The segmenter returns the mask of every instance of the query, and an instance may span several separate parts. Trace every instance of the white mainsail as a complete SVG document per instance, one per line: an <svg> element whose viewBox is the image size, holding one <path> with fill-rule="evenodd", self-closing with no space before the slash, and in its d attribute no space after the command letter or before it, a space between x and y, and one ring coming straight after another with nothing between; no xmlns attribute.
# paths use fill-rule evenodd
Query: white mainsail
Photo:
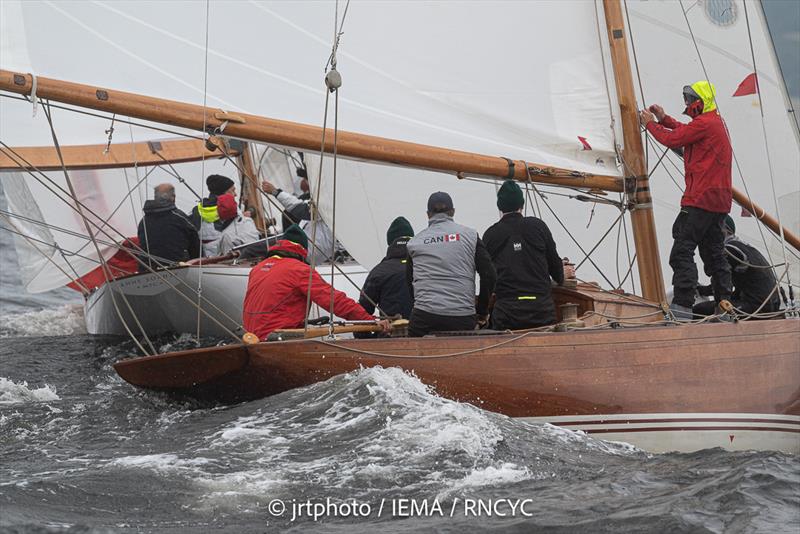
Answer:
<svg viewBox="0 0 800 534"><path fill-rule="evenodd" d="M346 130L605 174L622 175L614 156L622 135L614 131L619 120L601 2L562 2L351 2L337 59L345 83L340 90L338 127ZM317 125L322 123L325 92L321 77L333 42L335 2L159 2L157 9L141 9L141 2L19 3L30 63L39 75L183 101ZM445 190L454 196L457 220L482 231L498 218L494 193L498 183L462 182L449 175L340 159L337 174L336 232L347 248L366 268L376 264L385 249L385 228L396 215L407 216L418 231L425 225L425 200L432 191ZM712 82L717 85L722 113L727 120L743 176L756 184L749 188L755 201L772 209L772 181L768 181L759 109L753 106L753 96L730 98L752 63L742 1L729 2L737 16L722 14L723 24L713 19L721 1L692 3L690 21ZM704 77L682 10L678 1L627 2L642 83L647 104L660 101L672 114L680 115L680 87ZM792 133L783 102L785 97L760 9L748 3L752 36L762 93L777 198L797 190L797 137ZM573 238L588 252L620 214L614 207L580 203L556 194L574 191L545 188L548 202L569 233L540 201L539 210L553 231L561 253L579 261L584 257ZM41 114L32 119L30 104L0 100L0 137L10 145L50 145L50 132ZM614 229L589 262L581 267L582 279L599 279L603 270L615 285L627 271L629 258L622 235ZM679 193L660 166L652 180L664 270L671 242L669 229L678 205ZM105 142L107 122L59 113L55 120L62 144ZM326 156L321 192L321 212L329 224L333 223L332 169ZM312 186L316 181L318 160L307 153ZM743 234L756 243L760 232L745 222ZM155 135L134 127L132 137L139 141ZM51 46L55 34L60 46Z"/></svg>

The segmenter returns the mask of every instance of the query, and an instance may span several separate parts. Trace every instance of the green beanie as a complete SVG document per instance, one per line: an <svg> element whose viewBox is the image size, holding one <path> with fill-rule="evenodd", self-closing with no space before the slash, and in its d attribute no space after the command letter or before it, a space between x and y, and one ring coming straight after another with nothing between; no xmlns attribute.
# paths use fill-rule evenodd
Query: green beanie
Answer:
<svg viewBox="0 0 800 534"><path fill-rule="evenodd" d="M724 227L726 227L731 234L735 234L736 230L736 227L734 221L730 216L731 215L726 215L723 223Z"/></svg>
<svg viewBox="0 0 800 534"><path fill-rule="evenodd" d="M412 237L415 235L412 226L406 218L399 216L393 220L388 229L386 236L388 245L390 245L397 239L401 237Z"/></svg>
<svg viewBox="0 0 800 534"><path fill-rule="evenodd" d="M524 196L522 190L514 180L506 180L500 188L497 194L497 206L500 211L504 213L514 212L520 209L524 206Z"/></svg>
<svg viewBox="0 0 800 534"><path fill-rule="evenodd" d="M293 242L299 245L308 250L308 239L304 231L297 224L293 224L284 231L283 235L283 239Z"/></svg>

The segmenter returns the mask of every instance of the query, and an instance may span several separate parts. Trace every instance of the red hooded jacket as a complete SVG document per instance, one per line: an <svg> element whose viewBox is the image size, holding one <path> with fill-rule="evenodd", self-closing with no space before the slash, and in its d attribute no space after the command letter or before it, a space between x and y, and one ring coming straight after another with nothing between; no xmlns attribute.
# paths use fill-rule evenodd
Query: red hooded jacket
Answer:
<svg viewBox="0 0 800 534"><path fill-rule="evenodd" d="M732 150L725 126L717 111L709 111L699 115L688 124L681 123L668 115L659 123L652 121L647 124L647 129L658 142L670 148L684 148L685 179L686 187L681 202L682 207L691 206L718 213L730 213L732 198Z"/></svg>
<svg viewBox="0 0 800 534"><path fill-rule="evenodd" d="M288 240L280 240L269 250L272 255L255 266L250 272L243 310L243 325L246 331L254 333L263 340L274 330L288 328L300 328L304 324L310 272L311 272L311 301L329 312L331 286L322 279L319 273L299 258L306 258L307 251L301 246ZM351 320L374 320L373 316L367 313L358 303L351 299L343 292L336 290L334 294L334 311L337 316Z"/></svg>

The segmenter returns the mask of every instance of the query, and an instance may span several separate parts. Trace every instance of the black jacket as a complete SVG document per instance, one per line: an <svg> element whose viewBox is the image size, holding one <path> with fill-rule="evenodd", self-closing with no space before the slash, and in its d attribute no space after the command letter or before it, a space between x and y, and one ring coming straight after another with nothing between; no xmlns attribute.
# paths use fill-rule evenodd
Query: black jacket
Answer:
<svg viewBox="0 0 800 534"><path fill-rule="evenodd" d="M197 231L184 213L177 209L174 204L163 201L147 200L143 208L144 216L138 226L137 232L141 248L160 263L177 262L199 257L200 253L200 243ZM152 267L157 267L157 263L153 262ZM146 270L142 265L139 271Z"/></svg>
<svg viewBox="0 0 800 534"><path fill-rule="evenodd" d="M406 281L407 245L408 238L402 237L397 239L388 247L386 257L375 267L371 270L364 284L359 303L368 313L373 314L376 306L371 302L377 303L383 313L389 316L398 314L407 319L411 316L412 300Z"/></svg>
<svg viewBox="0 0 800 534"><path fill-rule="evenodd" d="M521 213L508 213L484 233L483 241L495 266L497 277L495 288L496 301L493 316L493 327L498 329L531 327L555 322L555 311L551 290L551 279L561 286L564 280L563 264L549 229L543 221L535 217L523 217Z"/></svg>
<svg viewBox="0 0 800 534"><path fill-rule="evenodd" d="M755 311L771 293L769 301L761 310L761 312L771 312L780 310L780 299L778 289L773 292L777 283L773 270L770 264L758 250L752 246L739 240L735 237L725 240L725 247L726 257L730 265L733 285L733 292L732 297L734 305L749 312ZM709 286L698 286L698 292L702 295L709 296L713 294L710 284Z"/></svg>

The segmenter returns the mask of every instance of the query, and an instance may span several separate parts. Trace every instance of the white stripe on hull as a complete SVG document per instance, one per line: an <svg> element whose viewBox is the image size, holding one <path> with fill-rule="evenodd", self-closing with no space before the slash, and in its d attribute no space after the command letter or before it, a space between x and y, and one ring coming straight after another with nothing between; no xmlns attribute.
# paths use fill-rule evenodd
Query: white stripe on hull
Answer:
<svg viewBox="0 0 800 534"><path fill-rule="evenodd" d="M629 443L641 449L657 453L677 451L688 452L717 447L731 451L756 450L776 450L800 455L800 416L770 414L730 413L682 413L660 414L628 414L577 416L539 417L521 418L527 421L539 423L548 423L572 430L585 432L598 439Z"/></svg>

